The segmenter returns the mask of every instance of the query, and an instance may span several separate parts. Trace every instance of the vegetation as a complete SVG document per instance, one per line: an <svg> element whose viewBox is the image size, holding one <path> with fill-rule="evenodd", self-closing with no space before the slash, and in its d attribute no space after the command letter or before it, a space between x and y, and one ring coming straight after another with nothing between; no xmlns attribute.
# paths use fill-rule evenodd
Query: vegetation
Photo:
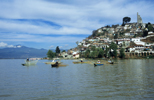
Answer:
<svg viewBox="0 0 154 100"><path fill-rule="evenodd" d="M97 58L98 56L98 52L97 51L93 51L90 53L90 57L93 58Z"/></svg>
<svg viewBox="0 0 154 100"><path fill-rule="evenodd" d="M100 49L98 54L98 58L102 58L104 55L104 50L102 49Z"/></svg>
<svg viewBox="0 0 154 100"><path fill-rule="evenodd" d="M129 17L125 17L123 18L123 22L122 26L123 26L127 23L131 21L131 18Z"/></svg>
<svg viewBox="0 0 154 100"><path fill-rule="evenodd" d="M85 51L87 52L84 53L85 58L89 58L90 56L90 50L89 49Z"/></svg>
<svg viewBox="0 0 154 100"><path fill-rule="evenodd" d="M118 34L115 34L114 37L114 39L117 39L118 38Z"/></svg>
<svg viewBox="0 0 154 100"><path fill-rule="evenodd" d="M148 31L146 30L144 30L143 33L143 35L141 36L146 37L148 35Z"/></svg>
<svg viewBox="0 0 154 100"><path fill-rule="evenodd" d="M51 50L48 50L47 55L47 57L51 59L55 57L55 53Z"/></svg>
<svg viewBox="0 0 154 100"><path fill-rule="evenodd" d="M113 41L108 48L107 46L105 50L101 48L96 48L95 46L91 46L90 49L86 50L82 55L82 57L89 58L97 58L108 57L106 58L111 57L115 57L116 59L117 55L117 46Z"/></svg>
<svg viewBox="0 0 154 100"><path fill-rule="evenodd" d="M111 56L116 58L117 56L117 45L113 42L112 42L109 47L110 54Z"/></svg>
<svg viewBox="0 0 154 100"><path fill-rule="evenodd" d="M56 53L60 53L60 50L58 45L56 48Z"/></svg>
<svg viewBox="0 0 154 100"><path fill-rule="evenodd" d="M150 31L154 31L154 29L151 23L149 22L150 23L146 24L146 28L148 29L148 33Z"/></svg>
<svg viewBox="0 0 154 100"><path fill-rule="evenodd" d="M62 52L66 52L64 49Z"/></svg>
<svg viewBox="0 0 154 100"><path fill-rule="evenodd" d="M122 48L120 49L120 53L119 57L121 58L125 58L125 56L124 49Z"/></svg>

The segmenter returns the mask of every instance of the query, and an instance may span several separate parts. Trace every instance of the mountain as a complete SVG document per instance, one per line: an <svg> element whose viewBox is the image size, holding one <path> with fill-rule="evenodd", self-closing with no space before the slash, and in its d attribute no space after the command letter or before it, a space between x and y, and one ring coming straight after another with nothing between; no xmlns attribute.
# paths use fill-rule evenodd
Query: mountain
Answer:
<svg viewBox="0 0 154 100"><path fill-rule="evenodd" d="M48 56L46 55L48 51L49 50L43 49L38 49L26 47L26 46L17 45L13 47L0 49L0 59L3 59L1 58L6 59L13 59L11 58L18 59L32 58L36 57L37 58L42 58Z"/></svg>

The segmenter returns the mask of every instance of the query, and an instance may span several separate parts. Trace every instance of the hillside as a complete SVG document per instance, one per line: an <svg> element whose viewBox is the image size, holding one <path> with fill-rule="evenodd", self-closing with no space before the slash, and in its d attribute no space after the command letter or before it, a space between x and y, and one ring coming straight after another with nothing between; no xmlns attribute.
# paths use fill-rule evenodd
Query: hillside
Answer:
<svg viewBox="0 0 154 100"><path fill-rule="evenodd" d="M15 59L19 58L20 59L25 58L23 59L28 58L35 57L39 58L46 57L46 53L49 51L45 49L39 49L31 48L23 46L19 47L21 48L6 48L0 49L0 59L3 59L1 58L6 59L10 59L14 58Z"/></svg>
<svg viewBox="0 0 154 100"><path fill-rule="evenodd" d="M148 37L145 39L140 40L147 43L154 43L154 36L150 37Z"/></svg>

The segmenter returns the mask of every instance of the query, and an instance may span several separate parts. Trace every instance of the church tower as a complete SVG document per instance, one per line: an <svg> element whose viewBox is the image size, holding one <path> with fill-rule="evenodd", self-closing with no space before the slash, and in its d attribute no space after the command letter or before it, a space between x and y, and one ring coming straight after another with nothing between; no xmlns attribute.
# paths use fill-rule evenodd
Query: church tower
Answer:
<svg viewBox="0 0 154 100"><path fill-rule="evenodd" d="M138 13L137 11L137 21L138 25L140 22L142 25L142 19Z"/></svg>

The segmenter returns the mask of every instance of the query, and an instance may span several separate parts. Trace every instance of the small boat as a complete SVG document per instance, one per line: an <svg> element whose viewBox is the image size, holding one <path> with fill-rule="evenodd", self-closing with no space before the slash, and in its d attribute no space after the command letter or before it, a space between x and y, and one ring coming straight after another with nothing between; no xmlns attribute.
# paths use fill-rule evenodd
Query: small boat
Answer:
<svg viewBox="0 0 154 100"><path fill-rule="evenodd" d="M110 64L114 64L114 62L113 61L109 59L108 62Z"/></svg>
<svg viewBox="0 0 154 100"><path fill-rule="evenodd" d="M114 64L114 62L110 60L107 62L110 64Z"/></svg>
<svg viewBox="0 0 154 100"><path fill-rule="evenodd" d="M52 67L59 67L59 63L57 61L55 64L51 64Z"/></svg>
<svg viewBox="0 0 154 100"><path fill-rule="evenodd" d="M74 64L85 63L89 63L87 62L73 62Z"/></svg>
<svg viewBox="0 0 154 100"><path fill-rule="evenodd" d="M114 64L114 62L109 62L109 64Z"/></svg>
<svg viewBox="0 0 154 100"><path fill-rule="evenodd" d="M28 60L30 61L25 60L25 64L21 64L24 66L36 65L38 61L39 60Z"/></svg>
<svg viewBox="0 0 154 100"><path fill-rule="evenodd" d="M94 63L94 66L98 66L105 65L103 63Z"/></svg>

